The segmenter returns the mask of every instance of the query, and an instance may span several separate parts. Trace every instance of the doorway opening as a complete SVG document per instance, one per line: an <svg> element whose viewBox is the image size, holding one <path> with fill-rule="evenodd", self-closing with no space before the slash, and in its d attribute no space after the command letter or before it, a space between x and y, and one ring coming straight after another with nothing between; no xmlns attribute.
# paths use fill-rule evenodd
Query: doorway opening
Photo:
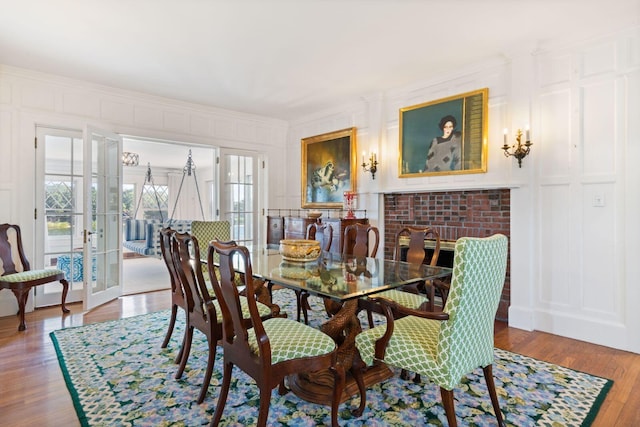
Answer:
<svg viewBox="0 0 640 427"><path fill-rule="evenodd" d="M123 294L133 294L170 288L169 278L158 247L155 243L157 231L164 225L197 220L211 221L217 219L219 202L217 187L218 176L217 163L218 149L211 146L195 145L182 142L125 136L123 142L123 178L122 182L123 218ZM185 169L190 159L190 173L187 177ZM128 224L135 224L135 228L128 228Z"/></svg>

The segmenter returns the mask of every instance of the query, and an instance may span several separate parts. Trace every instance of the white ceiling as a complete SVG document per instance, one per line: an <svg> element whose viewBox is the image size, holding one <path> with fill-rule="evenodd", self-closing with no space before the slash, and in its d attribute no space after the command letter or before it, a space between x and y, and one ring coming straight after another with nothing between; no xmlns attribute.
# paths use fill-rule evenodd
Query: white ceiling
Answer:
<svg viewBox="0 0 640 427"><path fill-rule="evenodd" d="M545 45L549 40L576 41L636 25L640 22L640 0L288 0L55 0L0 0L0 63L181 100L288 120L292 120L328 107L356 101L372 94L424 81L487 61L495 61Z"/></svg>

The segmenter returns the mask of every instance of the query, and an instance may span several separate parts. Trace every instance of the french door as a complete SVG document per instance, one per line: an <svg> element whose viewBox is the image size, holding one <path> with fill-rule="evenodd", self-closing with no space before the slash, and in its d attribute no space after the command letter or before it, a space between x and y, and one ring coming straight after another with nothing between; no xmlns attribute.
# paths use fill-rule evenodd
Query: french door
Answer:
<svg viewBox="0 0 640 427"><path fill-rule="evenodd" d="M35 192L37 211L36 219L37 259L43 261L44 266L62 269L71 286L66 302L83 301L85 310L101 304L121 294L121 222L120 218L121 196L120 188L121 172L121 141L118 135L93 129L80 130L36 127L36 187ZM58 282L35 287L35 306L39 307L60 304L62 287Z"/></svg>
<svg viewBox="0 0 640 427"><path fill-rule="evenodd" d="M122 293L122 275L121 270L122 262L122 222L121 218L122 198L122 140L120 136L107 131L86 127L85 132L85 161L84 168L85 208L83 238L83 258L85 271L96 271L95 276L84 274L84 295L83 306L85 311L119 297Z"/></svg>
<svg viewBox="0 0 640 427"><path fill-rule="evenodd" d="M222 186L221 191L221 219L229 221L231 225L231 238L242 245L259 244L259 235L258 230L260 201L258 195L259 159L258 155L254 153L221 149L220 169Z"/></svg>

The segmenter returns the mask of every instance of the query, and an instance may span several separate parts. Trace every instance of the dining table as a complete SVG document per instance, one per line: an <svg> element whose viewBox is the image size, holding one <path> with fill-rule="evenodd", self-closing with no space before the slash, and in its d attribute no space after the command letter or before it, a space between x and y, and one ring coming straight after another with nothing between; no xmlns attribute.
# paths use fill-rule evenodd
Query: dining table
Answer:
<svg viewBox="0 0 640 427"><path fill-rule="evenodd" d="M354 338L363 330L358 316L359 308L358 301L384 291L427 280L445 277L453 273L451 268L368 257L356 257L329 252L322 252L316 260L303 262L287 259L281 254L277 245L257 246L247 246L250 252L253 275L266 281L270 289L275 286L286 288L299 292L304 292L322 298L328 318L319 328L332 337L338 346L338 361L345 369L347 375L341 401L345 401L358 392L358 388L351 371L358 356ZM292 375L289 379L289 387L297 396L308 401L320 404L331 404L334 376L326 371ZM363 379L367 387L391 377L393 373L383 363L365 371ZM243 272L239 262L237 268Z"/></svg>

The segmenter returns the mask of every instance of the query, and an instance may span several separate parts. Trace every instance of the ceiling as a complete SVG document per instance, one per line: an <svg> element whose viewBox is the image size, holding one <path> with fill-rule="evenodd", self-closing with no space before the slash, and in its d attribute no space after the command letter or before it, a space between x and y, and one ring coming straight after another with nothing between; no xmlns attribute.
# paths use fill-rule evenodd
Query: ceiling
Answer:
<svg viewBox="0 0 640 427"><path fill-rule="evenodd" d="M180 100L287 120L293 120L333 106L354 102L377 93L428 80L490 61L503 60L513 55L545 46L550 40L572 42L637 25L640 21L640 0L288 0L135 0L0 0L0 63Z"/></svg>

